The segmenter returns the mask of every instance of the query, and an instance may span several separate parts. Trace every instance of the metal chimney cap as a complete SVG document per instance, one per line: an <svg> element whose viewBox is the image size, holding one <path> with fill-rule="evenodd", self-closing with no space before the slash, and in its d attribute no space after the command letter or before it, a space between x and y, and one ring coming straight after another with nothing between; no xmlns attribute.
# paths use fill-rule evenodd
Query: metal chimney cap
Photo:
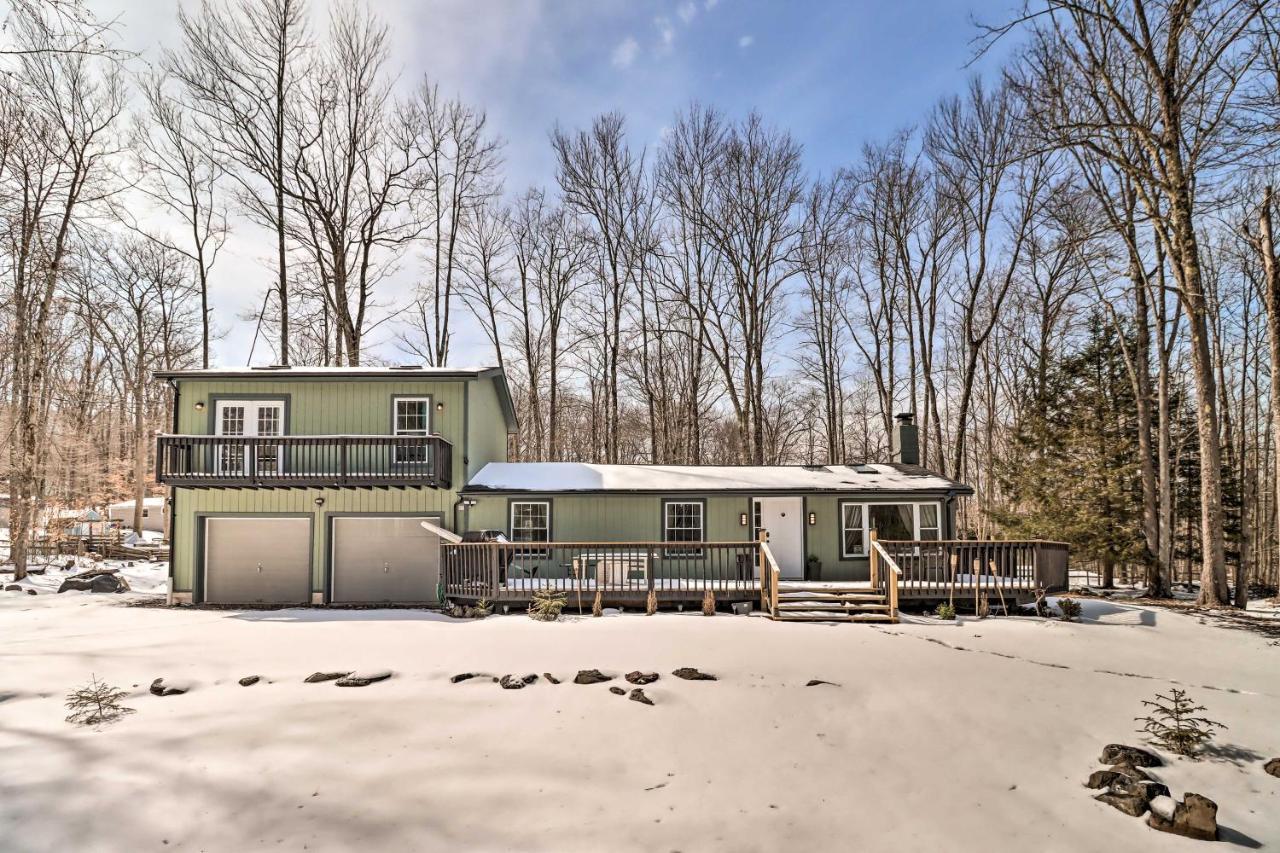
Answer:
<svg viewBox="0 0 1280 853"><path fill-rule="evenodd" d="M894 416L896 421L903 425L910 425L914 423L915 413L913 412L902 412Z"/></svg>

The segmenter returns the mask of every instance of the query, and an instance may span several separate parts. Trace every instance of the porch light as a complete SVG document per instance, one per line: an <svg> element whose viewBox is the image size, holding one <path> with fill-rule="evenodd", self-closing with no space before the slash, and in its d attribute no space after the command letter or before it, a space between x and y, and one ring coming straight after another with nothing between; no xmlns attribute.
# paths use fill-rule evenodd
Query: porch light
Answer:
<svg viewBox="0 0 1280 853"><path fill-rule="evenodd" d="M435 407L437 412L443 412L445 407L443 402L437 402Z"/></svg>
<svg viewBox="0 0 1280 853"><path fill-rule="evenodd" d="M807 519L810 526L816 525L816 512L809 512Z"/></svg>
<svg viewBox="0 0 1280 853"><path fill-rule="evenodd" d="M740 514L739 522L741 527L746 527L748 523L747 513L744 512Z"/></svg>
<svg viewBox="0 0 1280 853"><path fill-rule="evenodd" d="M317 507L325 505L325 498L321 496L314 499L314 502Z"/></svg>
<svg viewBox="0 0 1280 853"><path fill-rule="evenodd" d="M196 401L194 405L195 410L199 411L203 411L205 408L205 401Z"/></svg>

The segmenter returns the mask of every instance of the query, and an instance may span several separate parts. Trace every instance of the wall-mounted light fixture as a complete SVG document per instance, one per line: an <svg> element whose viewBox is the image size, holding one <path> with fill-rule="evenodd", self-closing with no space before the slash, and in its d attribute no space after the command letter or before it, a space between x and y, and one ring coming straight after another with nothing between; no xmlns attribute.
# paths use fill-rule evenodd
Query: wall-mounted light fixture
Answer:
<svg viewBox="0 0 1280 853"><path fill-rule="evenodd" d="M740 517L739 522L741 527L746 527L748 523L748 518L747 513L743 512L744 513L740 513Z"/></svg>
<svg viewBox="0 0 1280 853"><path fill-rule="evenodd" d="M808 524L813 527L816 523L816 513L812 512L808 512Z"/></svg>
<svg viewBox="0 0 1280 853"><path fill-rule="evenodd" d="M323 506L325 503L325 498L321 496L314 498L314 502L317 507Z"/></svg>
<svg viewBox="0 0 1280 853"><path fill-rule="evenodd" d="M477 505L477 501L473 499L463 499L460 503L460 505L463 510L467 510Z"/></svg>
<svg viewBox="0 0 1280 853"><path fill-rule="evenodd" d="M196 401L194 405L195 410L199 411L203 411L205 408L205 402L201 400L202 401Z"/></svg>
<svg viewBox="0 0 1280 853"><path fill-rule="evenodd" d="M437 412L443 412L445 407L443 402L437 402L435 407Z"/></svg>

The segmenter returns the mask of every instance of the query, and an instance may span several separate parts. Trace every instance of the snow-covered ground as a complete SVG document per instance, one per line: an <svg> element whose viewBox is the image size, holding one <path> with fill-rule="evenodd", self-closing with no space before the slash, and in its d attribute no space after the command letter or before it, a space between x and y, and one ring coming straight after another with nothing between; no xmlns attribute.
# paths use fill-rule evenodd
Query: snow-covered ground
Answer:
<svg viewBox="0 0 1280 853"><path fill-rule="evenodd" d="M1155 772L1178 797L1191 790L1216 800L1227 839L1247 847L1280 845L1280 781L1263 773L1262 762L1280 753L1280 646L1277 641L1168 610L1088 600L1084 623L999 618L950 624L919 618L894 626L787 624L749 617L632 614L543 625L520 615L462 622L415 610L200 610L126 606L149 595L0 594L0 848L7 850L707 850L1195 850L1205 843L1163 834L1096 801L1082 785L1106 742L1141 743L1134 730L1141 700L1180 684L1229 727L1205 761L1175 761ZM64 723L63 695L93 676L128 689L135 713L97 730ZM583 668L659 671L651 708L570 679ZM314 670L393 669L392 679L360 689L301 683ZM448 676L463 672L552 674L565 680L508 692L484 678L452 685ZM155 677L192 681L191 693L159 699L146 690ZM134 588L163 589L163 565L131 568ZM718 674L717 682L685 682L669 676L680 665ZM247 674L264 677L252 688L236 684ZM810 678L837 684L805 687Z"/></svg>

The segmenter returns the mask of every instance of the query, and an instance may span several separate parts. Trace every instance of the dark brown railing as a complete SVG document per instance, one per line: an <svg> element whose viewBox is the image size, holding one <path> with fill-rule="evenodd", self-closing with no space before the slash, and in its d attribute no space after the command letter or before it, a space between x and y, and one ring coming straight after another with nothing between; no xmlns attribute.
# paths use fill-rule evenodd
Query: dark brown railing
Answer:
<svg viewBox="0 0 1280 853"><path fill-rule="evenodd" d="M452 485L452 444L439 436L302 436L250 437L195 435L161 435L157 447L157 481L161 484L191 486L256 486L265 487L419 485L448 488Z"/></svg>
<svg viewBox="0 0 1280 853"><path fill-rule="evenodd" d="M877 544L900 572L897 581L900 593L919 596L949 596L962 589L965 595L988 595L997 597L1006 593L1028 593L1039 587L1052 591L1066 587L1067 546L1062 543L1028 540L1010 541L988 540L903 541L879 540ZM873 586L882 579L872 577Z"/></svg>
<svg viewBox="0 0 1280 853"><path fill-rule="evenodd" d="M529 600L535 592L546 590L565 593L575 608L579 600L589 608L597 590L607 598L643 599L653 590L660 601L700 600L708 588L719 597L758 599L762 591L759 580L760 544L754 541L722 543L706 542L675 544L663 542L446 543L441 545L444 594L446 598L497 601Z"/></svg>

